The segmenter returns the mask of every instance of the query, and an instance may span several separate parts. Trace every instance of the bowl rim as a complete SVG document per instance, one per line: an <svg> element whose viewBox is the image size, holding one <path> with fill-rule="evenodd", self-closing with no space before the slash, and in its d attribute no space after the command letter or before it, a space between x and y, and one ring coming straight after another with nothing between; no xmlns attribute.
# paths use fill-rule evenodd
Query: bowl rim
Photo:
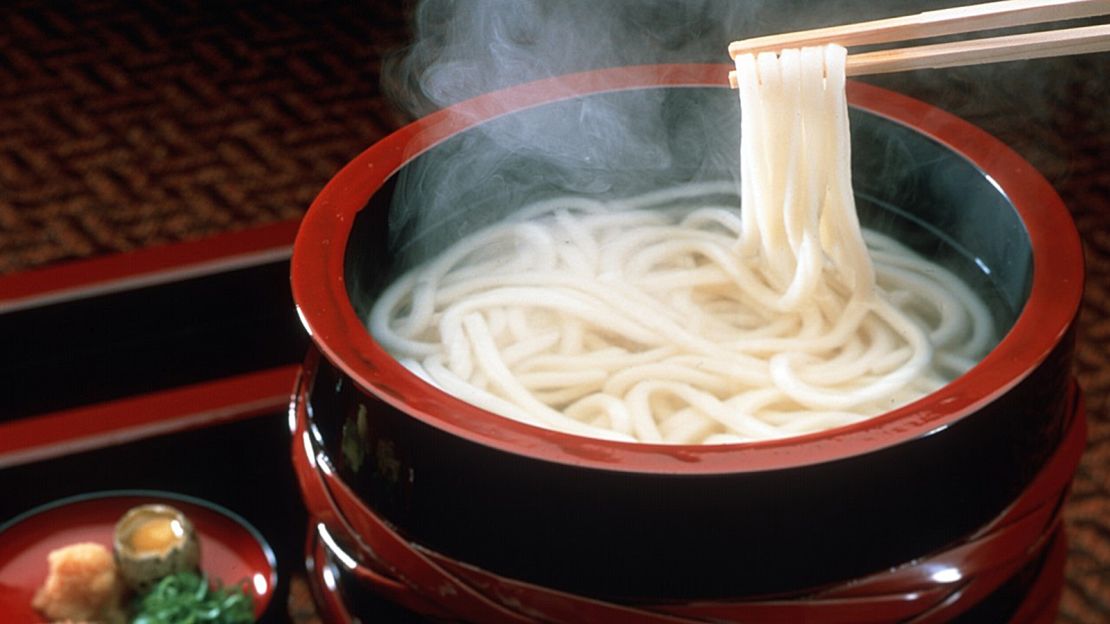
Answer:
<svg viewBox="0 0 1110 624"><path fill-rule="evenodd" d="M355 157L325 185L306 212L294 243L291 265L291 282L296 311L320 352L364 391L428 425L485 446L539 460L617 471L669 474L718 474L795 468L864 454L938 433L1001 396L1027 377L1068 334L1078 313L1083 287L1084 267L1081 244L1073 219L1054 189L1034 167L1002 142L967 121L921 101L876 86L849 81L848 102L856 108L911 128L953 151L979 169L1006 195L1021 218L1033 249L1033 272L1028 300L1009 332L980 363L939 390L906 405L852 425L789 438L722 445L674 445L605 441L531 426L483 410L435 388L404 368L375 341L353 308L346 291L344 265L351 225L370 197L402 166L458 133L503 115L580 96L644 88L727 87L728 64L665 64L600 69L539 80L480 95L432 113L393 132Z"/></svg>

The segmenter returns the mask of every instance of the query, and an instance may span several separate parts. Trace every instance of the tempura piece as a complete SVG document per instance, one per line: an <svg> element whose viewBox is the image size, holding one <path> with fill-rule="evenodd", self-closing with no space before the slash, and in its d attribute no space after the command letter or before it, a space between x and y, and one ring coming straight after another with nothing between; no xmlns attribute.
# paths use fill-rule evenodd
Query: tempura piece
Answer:
<svg viewBox="0 0 1110 624"><path fill-rule="evenodd" d="M121 607L123 588L112 553L102 545L94 543L78 543L49 552L48 558L49 572L46 581L33 597L32 606L50 621L78 621L99 622L107 624L122 624L125 620Z"/></svg>

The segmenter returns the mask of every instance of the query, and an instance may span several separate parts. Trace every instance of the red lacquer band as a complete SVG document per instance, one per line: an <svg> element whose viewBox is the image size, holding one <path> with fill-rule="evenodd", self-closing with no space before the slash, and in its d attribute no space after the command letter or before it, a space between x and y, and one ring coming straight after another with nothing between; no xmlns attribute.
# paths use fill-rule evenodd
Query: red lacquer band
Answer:
<svg viewBox="0 0 1110 624"><path fill-rule="evenodd" d="M0 423L0 468L7 467L130 442L152 436L173 433L275 413L288 404L288 389L297 372L297 365L287 365L204 382Z"/></svg>
<svg viewBox="0 0 1110 624"><path fill-rule="evenodd" d="M224 233L199 240L145 248L133 251L62 263L52 266L0 276L0 313L4 313L49 304L236 269L284 259L290 256L294 238L300 223L298 218L249 229Z"/></svg>
<svg viewBox="0 0 1110 624"><path fill-rule="evenodd" d="M982 600L1052 545L1051 557L1059 558L1060 506L1086 442L1086 415L1081 394L1073 384L1070 399L1070 420L1064 440L1024 492L997 519L942 551L884 572L822 588L767 599L646 606L619 605L500 577L407 542L343 483L307 433L306 395L301 391L294 404L294 463L310 513L358 549L357 558L371 563L365 565L349 555L351 570L367 586L410 609L432 617L452 617L481 622L582 621L689 624L716 621L742 621L758 624L791 621L851 622L857 624L902 621L929 623L946 621ZM1058 590L1058 583L1043 583L1028 594L1014 622L1038 621Z"/></svg>

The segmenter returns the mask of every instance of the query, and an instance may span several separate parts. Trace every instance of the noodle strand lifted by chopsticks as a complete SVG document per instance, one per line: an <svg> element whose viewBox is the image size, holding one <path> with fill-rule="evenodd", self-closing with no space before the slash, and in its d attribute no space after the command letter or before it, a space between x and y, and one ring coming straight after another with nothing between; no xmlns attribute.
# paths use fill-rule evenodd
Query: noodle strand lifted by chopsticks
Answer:
<svg viewBox="0 0 1110 624"><path fill-rule="evenodd" d="M549 199L522 209L510 220L466 237L436 258L402 276L381 294L370 313L369 327L379 343L421 378L479 407L522 422L586 436L656 443L724 443L790 436L856 422L928 394L971 366L989 346L994 331L986 307L959 278L885 235L860 230L852 195L843 48L831 46L736 58L742 114L740 211L731 182L685 184L635 197L606 201L577 197Z"/></svg>

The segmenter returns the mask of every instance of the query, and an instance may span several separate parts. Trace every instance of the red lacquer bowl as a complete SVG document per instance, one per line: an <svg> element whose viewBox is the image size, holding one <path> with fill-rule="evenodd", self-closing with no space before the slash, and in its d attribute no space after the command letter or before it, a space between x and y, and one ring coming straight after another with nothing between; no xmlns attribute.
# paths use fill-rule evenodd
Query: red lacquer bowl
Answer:
<svg viewBox="0 0 1110 624"><path fill-rule="evenodd" d="M236 514L206 501L173 493L138 490L122 490L96 493L64 499L27 512L0 527L0 609L5 621L33 623L43 621L30 605L34 594L46 579L48 570L47 555L53 550L79 542L97 542L111 549L115 524L127 510L138 505L159 503L176 507L188 517L196 529L201 549L200 569L213 581L219 581L226 586L242 583L244 590L253 594L256 617L261 617L270 603L277 581L276 560L269 545L256 530Z"/></svg>
<svg viewBox="0 0 1110 624"><path fill-rule="evenodd" d="M546 116L598 102L610 107L643 94L673 102L688 130L705 141L736 141L717 117L694 129L702 110L738 110L725 79L728 67L713 65L663 65L599 70L522 85L460 103L402 128L358 156L330 181L309 209L295 243L291 279L297 308L322 357L309 359L308 412L313 434L343 480L362 501L414 543L496 574L566 591L629 602L708 599L792 593L873 573L935 552L985 525L1019 496L1059 445L1067 418L1074 326L1082 291L1083 267L1079 238L1069 214L1047 181L1013 151L972 125L921 102L864 84L851 84L854 178L865 225L903 218L934 230L997 288L996 315L1006 332L997 346L971 371L927 397L857 425L771 442L702 447L605 442L539 429L490 414L427 385L386 354L362 323L373 295L409 257L392 253L407 232L390 230L390 208L413 199L405 193L434 158L496 148L483 139L485 129L541 124ZM505 197L508 174L459 195L469 201ZM631 178L653 180L658 171L595 171L611 187ZM449 238L467 233L449 219L437 233ZM350 461L343 448L360 447L359 461ZM360 413L369 424L350 435Z"/></svg>
<svg viewBox="0 0 1110 624"><path fill-rule="evenodd" d="M311 518L305 561L319 606L331 621L383 618L396 622L441 621L496 622L603 622L615 624L674 624L710 621L762 624L801 621L854 624L914 621L919 623L1005 621L1015 624L1039 624L1053 621L1062 585L1066 538L1060 516L1061 502L1084 447L1086 416L1081 395L1074 391L1069 400L1069 415L1065 439L1025 491L998 517L976 532L920 559L869 576L786 595L705 601L642 601L632 604L601 601L503 577L406 541L337 477L334 465L310 432L307 414L311 372L305 372L291 406L294 469Z"/></svg>

